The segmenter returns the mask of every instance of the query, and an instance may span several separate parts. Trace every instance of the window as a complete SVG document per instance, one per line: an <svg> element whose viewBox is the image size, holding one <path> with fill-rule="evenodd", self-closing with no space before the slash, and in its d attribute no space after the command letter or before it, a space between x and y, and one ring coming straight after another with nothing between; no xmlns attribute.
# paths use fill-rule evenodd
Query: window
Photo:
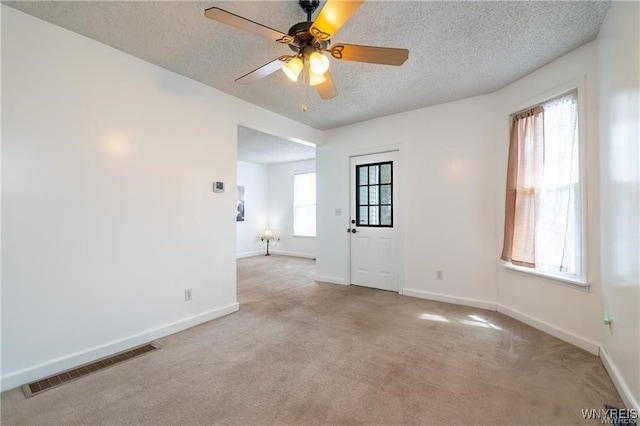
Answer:
<svg viewBox="0 0 640 426"><path fill-rule="evenodd" d="M358 226L393 227L392 178L392 162L383 162L356 166L356 202L357 206L356 215L356 221Z"/></svg>
<svg viewBox="0 0 640 426"><path fill-rule="evenodd" d="M582 216L577 91L573 91L511 116L511 136L509 154L505 224L505 237L502 259L514 265L530 268L540 273L583 282L582 251Z"/></svg>
<svg viewBox="0 0 640 426"><path fill-rule="evenodd" d="M293 199L294 209L293 213L294 219L294 236L301 236L316 237L316 172L310 173L294 174L294 195Z"/></svg>

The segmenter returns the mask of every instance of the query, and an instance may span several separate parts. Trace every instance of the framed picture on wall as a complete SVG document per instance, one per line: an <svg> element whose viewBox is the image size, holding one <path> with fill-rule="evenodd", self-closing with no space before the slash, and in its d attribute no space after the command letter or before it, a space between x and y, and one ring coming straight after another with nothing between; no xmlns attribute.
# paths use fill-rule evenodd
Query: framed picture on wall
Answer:
<svg viewBox="0 0 640 426"><path fill-rule="evenodd" d="M245 205L244 190L244 186L237 186L237 210L236 221L240 222L245 220Z"/></svg>

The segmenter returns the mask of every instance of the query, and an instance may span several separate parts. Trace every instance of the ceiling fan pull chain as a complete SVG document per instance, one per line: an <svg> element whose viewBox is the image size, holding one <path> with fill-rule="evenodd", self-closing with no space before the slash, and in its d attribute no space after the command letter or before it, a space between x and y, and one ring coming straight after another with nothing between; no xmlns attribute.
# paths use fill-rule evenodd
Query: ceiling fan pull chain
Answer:
<svg viewBox="0 0 640 426"><path fill-rule="evenodd" d="M304 72L304 66L303 68L303 101L301 106L301 110L304 112L305 112L309 109L308 108L306 104L306 89L307 83L306 85L307 79L306 72Z"/></svg>

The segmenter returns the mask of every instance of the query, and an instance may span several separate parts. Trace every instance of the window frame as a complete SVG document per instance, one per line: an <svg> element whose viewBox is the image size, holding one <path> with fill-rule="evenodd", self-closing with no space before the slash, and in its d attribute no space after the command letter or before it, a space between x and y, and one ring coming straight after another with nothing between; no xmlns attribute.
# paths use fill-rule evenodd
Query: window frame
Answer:
<svg viewBox="0 0 640 426"><path fill-rule="evenodd" d="M356 201L356 221L355 226L358 227L383 228L394 228L394 216L395 212L394 205L394 166L393 161L381 161L383 162L369 163L356 166L356 187L355 191ZM378 186L378 199L381 199L380 187L384 185L389 185L391 202L390 204L385 204L379 203L375 205L379 208L383 206L390 206L390 224L360 224L360 194L359 187L365 187ZM372 166L378 166L378 183L373 185L369 183L365 185L359 185L359 176L358 172L361 167L369 167ZM390 165L390 182L386 184L381 183L381 165ZM372 206L371 204L367 204L368 208ZM367 222L370 222L368 214L368 218Z"/></svg>
<svg viewBox="0 0 640 426"><path fill-rule="evenodd" d="M298 205L296 204L295 193L296 195L295 186L296 176L301 175L314 174L316 179L316 194L314 206L314 212L317 211L317 172L314 170L309 170L305 171L295 171L293 175L293 182L292 187L293 191L292 198L292 236L296 238L317 238L317 215L316 219L315 235L308 235L296 234L296 230L295 226L296 220L296 208Z"/></svg>
<svg viewBox="0 0 640 426"><path fill-rule="evenodd" d="M572 91L577 91L578 146L579 176L579 197L578 204L579 212L576 218L578 233L577 237L578 241L576 253L579 257L576 267L578 273L574 275L544 271L536 268L531 268L515 265L510 262L499 260L505 269L524 274L548 279L560 284L587 291L590 287L587 266L588 243L587 224L588 217L587 208L587 164L586 153L587 149L586 114L586 97L585 84L586 78L582 77L559 86L508 109L506 116L506 135L508 135L511 124L511 117L521 111L540 105Z"/></svg>

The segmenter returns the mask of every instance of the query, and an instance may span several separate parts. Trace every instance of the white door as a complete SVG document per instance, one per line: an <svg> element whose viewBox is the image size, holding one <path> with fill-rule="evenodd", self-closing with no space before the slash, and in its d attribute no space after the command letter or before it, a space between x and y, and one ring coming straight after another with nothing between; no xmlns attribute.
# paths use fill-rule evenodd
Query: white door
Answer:
<svg viewBox="0 0 640 426"><path fill-rule="evenodd" d="M351 173L350 244L351 284L399 292L399 265L397 227L397 187L398 151L377 154L351 157Z"/></svg>

